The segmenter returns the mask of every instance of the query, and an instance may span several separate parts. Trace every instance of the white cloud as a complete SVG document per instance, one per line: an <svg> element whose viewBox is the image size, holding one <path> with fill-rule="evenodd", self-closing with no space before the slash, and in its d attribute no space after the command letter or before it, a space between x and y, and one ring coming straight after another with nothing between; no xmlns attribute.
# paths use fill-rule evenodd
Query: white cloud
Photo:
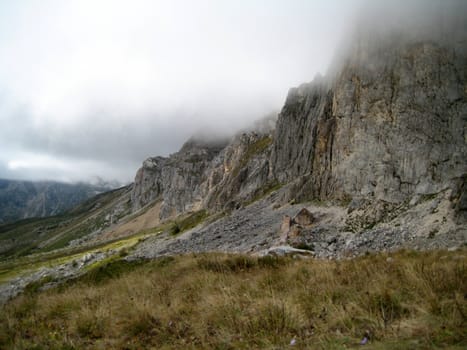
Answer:
<svg viewBox="0 0 467 350"><path fill-rule="evenodd" d="M281 106L289 87L311 80L317 71L324 73L345 27L346 20L358 1L324 1L288 0L226 1L67 0L29 0L0 2L0 123L9 125L0 130L0 147L4 164L23 165L14 169L15 176L62 176L85 177L93 170L97 175L129 179L146 156L175 152L182 141L197 129L207 128L224 130L237 128ZM33 161L35 153L49 158L46 174L31 164L40 164L45 159ZM12 156L18 152L28 153L27 163L14 163L26 160ZM87 159L93 166L79 167L69 165ZM113 164L113 173L108 172L109 164Z"/></svg>
<svg viewBox="0 0 467 350"><path fill-rule="evenodd" d="M66 182L89 181L95 180L95 174L100 173L106 178L112 178L121 179L133 175L109 164L85 159L69 159L60 157L56 157L44 154L20 152L12 156L15 158L7 160L7 172L11 177L29 180L40 180L53 179Z"/></svg>

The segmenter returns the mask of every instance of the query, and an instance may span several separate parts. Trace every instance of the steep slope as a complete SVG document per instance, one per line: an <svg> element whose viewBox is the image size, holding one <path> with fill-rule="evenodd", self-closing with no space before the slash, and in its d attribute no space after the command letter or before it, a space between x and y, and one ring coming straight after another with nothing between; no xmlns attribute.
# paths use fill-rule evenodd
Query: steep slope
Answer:
<svg viewBox="0 0 467 350"><path fill-rule="evenodd" d="M74 207L97 194L110 190L113 188L105 184L99 185L94 185L82 183L75 184L71 184L47 181L37 182L5 180L0 178L0 224L28 218L52 216L62 213Z"/></svg>
<svg viewBox="0 0 467 350"><path fill-rule="evenodd" d="M253 131L241 134L233 138L229 144L212 163L210 170L209 180L207 184L207 194L204 201L204 206L213 211L217 211L238 209L241 205L253 200L257 196L268 189L269 156L272 140L272 136L269 131L262 133Z"/></svg>

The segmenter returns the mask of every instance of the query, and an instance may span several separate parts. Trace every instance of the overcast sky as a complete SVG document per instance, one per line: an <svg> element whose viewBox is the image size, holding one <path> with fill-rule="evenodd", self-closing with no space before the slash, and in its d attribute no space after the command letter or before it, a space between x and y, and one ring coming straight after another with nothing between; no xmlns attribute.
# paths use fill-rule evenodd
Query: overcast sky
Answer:
<svg viewBox="0 0 467 350"><path fill-rule="evenodd" d="M319 72L324 74L358 4L359 0L257 0L168 1L66 0L2 0L0 4L0 178L21 179L89 180L96 176L109 180L132 181L137 169L146 157L174 153L188 137L200 130L211 132L231 132L274 110L280 110L289 88L311 80Z"/></svg>

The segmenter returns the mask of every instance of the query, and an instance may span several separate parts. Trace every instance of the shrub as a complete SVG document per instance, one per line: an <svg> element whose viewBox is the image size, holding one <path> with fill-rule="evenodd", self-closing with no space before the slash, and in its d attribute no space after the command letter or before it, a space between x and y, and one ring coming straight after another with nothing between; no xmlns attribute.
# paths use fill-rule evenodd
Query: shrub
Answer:
<svg viewBox="0 0 467 350"><path fill-rule="evenodd" d="M169 231L171 235L175 235L181 232L181 229L178 223L174 223L170 228Z"/></svg>
<svg viewBox="0 0 467 350"><path fill-rule="evenodd" d="M46 284L52 282L56 280L51 276L45 276L40 279L36 281L31 282L25 287L24 292L27 294L32 294L37 293L40 289L42 287Z"/></svg>
<svg viewBox="0 0 467 350"><path fill-rule="evenodd" d="M312 244L308 244L304 242L301 242L297 244L292 245L295 247L295 248L304 250L313 251L314 251L314 245Z"/></svg>

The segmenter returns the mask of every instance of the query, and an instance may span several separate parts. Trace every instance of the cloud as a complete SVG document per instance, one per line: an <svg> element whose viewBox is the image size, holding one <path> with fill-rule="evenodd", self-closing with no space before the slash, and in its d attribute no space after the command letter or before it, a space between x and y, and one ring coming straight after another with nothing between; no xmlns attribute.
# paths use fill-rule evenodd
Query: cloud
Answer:
<svg viewBox="0 0 467 350"><path fill-rule="evenodd" d="M129 181L144 158L155 155L166 155L176 151L189 136L198 130L226 133L231 132L274 110L280 109L289 87L311 80L317 72L325 73L350 16L360 1L287 1L283 0L231 1L68 0L43 0L39 2L23 0L0 2L0 83L0 177L71 179L85 180L96 175L110 179Z"/></svg>
<svg viewBox="0 0 467 350"><path fill-rule="evenodd" d="M90 174L101 173L106 179L119 178L124 178L130 175L125 171L123 167L119 167L112 163L108 163L86 159L70 159L62 157L57 157L46 154L19 152L11 155L9 160L6 160L6 167L2 172L11 175L7 177L15 177L15 174L20 173L25 174L20 178L28 180L49 179L65 182L78 182L83 180L83 174L88 174L85 181L93 181L97 177Z"/></svg>

